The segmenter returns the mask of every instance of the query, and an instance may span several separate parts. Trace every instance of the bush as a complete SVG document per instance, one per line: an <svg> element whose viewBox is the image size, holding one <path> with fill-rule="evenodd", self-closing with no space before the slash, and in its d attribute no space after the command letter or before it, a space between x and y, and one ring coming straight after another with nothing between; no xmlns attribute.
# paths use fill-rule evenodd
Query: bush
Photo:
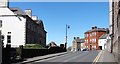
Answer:
<svg viewBox="0 0 120 64"><path fill-rule="evenodd" d="M27 44L22 48L33 49L45 49L42 45L38 44Z"/></svg>

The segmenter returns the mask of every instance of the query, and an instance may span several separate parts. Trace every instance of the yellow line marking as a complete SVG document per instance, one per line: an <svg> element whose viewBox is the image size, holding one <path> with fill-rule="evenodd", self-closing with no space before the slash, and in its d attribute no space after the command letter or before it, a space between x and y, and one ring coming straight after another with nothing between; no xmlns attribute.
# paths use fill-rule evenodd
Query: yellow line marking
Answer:
<svg viewBox="0 0 120 64"><path fill-rule="evenodd" d="M94 60L92 64L96 64L96 61L97 63L100 58L103 52L102 50L100 53L99 51L99 53L95 59Z"/></svg>

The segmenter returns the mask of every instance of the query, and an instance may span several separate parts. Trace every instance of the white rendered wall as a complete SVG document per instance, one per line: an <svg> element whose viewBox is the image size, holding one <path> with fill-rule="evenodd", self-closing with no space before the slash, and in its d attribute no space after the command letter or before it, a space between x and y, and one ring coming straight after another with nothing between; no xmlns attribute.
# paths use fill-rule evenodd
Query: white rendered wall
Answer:
<svg viewBox="0 0 120 64"><path fill-rule="evenodd" d="M4 35L4 40L5 38L4 42L4 46L6 46L7 42L7 35L11 35L11 47L18 47L20 45L24 45L25 43L25 22L26 24L25 20L26 21L23 17L19 17L19 18L15 16L0 16L0 20L2 20L2 35ZM7 9L3 11L2 10L4 9L1 10L0 8L0 11L4 12L6 12L6 13L2 15L7 15L7 13L11 13L9 14L13 15L15 14L11 14L13 13L11 11ZM8 32L11 32L11 34L8 34Z"/></svg>
<svg viewBox="0 0 120 64"><path fill-rule="evenodd" d="M104 50L105 49L106 39L99 39L98 44L100 46L102 46L102 50Z"/></svg>
<svg viewBox="0 0 120 64"><path fill-rule="evenodd" d="M81 43L81 50L85 49L85 43Z"/></svg>
<svg viewBox="0 0 120 64"><path fill-rule="evenodd" d="M16 15L11 11L9 9L9 8L0 8L0 16L3 15Z"/></svg>

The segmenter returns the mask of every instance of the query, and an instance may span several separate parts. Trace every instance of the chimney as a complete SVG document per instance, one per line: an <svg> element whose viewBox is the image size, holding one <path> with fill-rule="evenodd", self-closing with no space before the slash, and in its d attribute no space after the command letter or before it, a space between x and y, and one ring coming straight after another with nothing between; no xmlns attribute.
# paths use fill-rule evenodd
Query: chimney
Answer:
<svg viewBox="0 0 120 64"><path fill-rule="evenodd" d="M30 9L26 9L25 12L29 17L32 17L32 10Z"/></svg>
<svg viewBox="0 0 120 64"><path fill-rule="evenodd" d="M93 27L96 29L97 29L97 26Z"/></svg>
<svg viewBox="0 0 120 64"><path fill-rule="evenodd" d="M94 29L94 27L91 28Z"/></svg>
<svg viewBox="0 0 120 64"><path fill-rule="evenodd" d="M5 8L9 7L9 1L7 0L0 0L0 8Z"/></svg>
<svg viewBox="0 0 120 64"><path fill-rule="evenodd" d="M95 27L92 27L92 29L97 29L97 26L93 26Z"/></svg>
<svg viewBox="0 0 120 64"><path fill-rule="evenodd" d="M79 37L76 38L79 39Z"/></svg>
<svg viewBox="0 0 120 64"><path fill-rule="evenodd" d="M32 18L34 21L38 20L38 17L36 16L32 16Z"/></svg>
<svg viewBox="0 0 120 64"><path fill-rule="evenodd" d="M73 38L76 39L76 37Z"/></svg>

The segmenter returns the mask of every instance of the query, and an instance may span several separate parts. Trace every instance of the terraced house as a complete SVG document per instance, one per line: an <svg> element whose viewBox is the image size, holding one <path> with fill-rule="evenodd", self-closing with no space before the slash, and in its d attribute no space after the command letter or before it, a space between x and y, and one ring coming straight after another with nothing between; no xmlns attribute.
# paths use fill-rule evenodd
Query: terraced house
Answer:
<svg viewBox="0 0 120 64"><path fill-rule="evenodd" d="M11 8L7 6L9 5L6 5L9 2L4 2L0 7L0 20L1 26L0 28L1 32L3 39L2 37L4 48L6 45L7 44L11 44L12 47L19 47L20 45L31 44L40 44L44 46L45 48L46 44L46 33L47 33L44 28L43 22L42 20L38 20L36 16L32 16L32 11L30 9L26 10L25 11L25 12L18 8ZM4 3L5 3L7 3L5 4Z"/></svg>

